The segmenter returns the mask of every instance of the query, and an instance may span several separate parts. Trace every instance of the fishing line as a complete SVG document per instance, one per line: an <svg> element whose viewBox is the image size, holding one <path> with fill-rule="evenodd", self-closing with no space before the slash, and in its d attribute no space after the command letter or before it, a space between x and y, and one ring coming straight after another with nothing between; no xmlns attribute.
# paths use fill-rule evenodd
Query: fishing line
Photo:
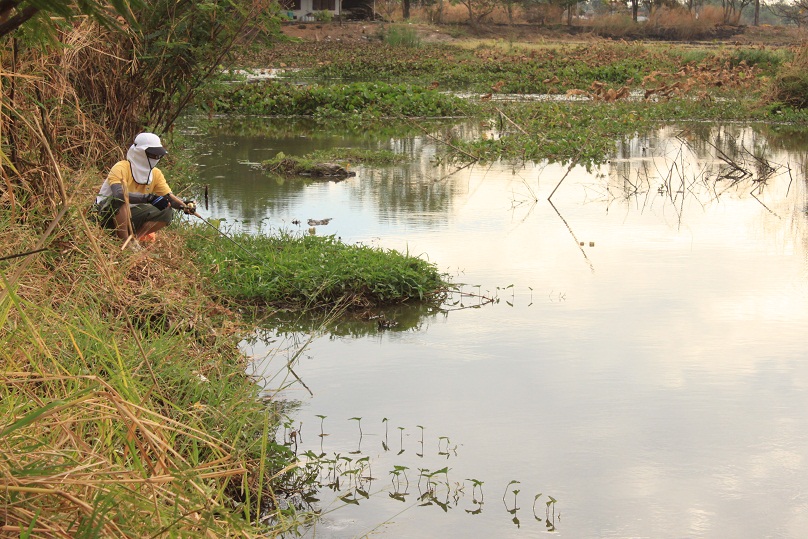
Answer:
<svg viewBox="0 0 808 539"><path fill-rule="evenodd" d="M201 216L195 212L192 214L197 217L201 220L206 224L215 230L220 235L228 240L258 261L262 261L259 257L245 248L234 240L229 236L223 232L217 227Z"/></svg>

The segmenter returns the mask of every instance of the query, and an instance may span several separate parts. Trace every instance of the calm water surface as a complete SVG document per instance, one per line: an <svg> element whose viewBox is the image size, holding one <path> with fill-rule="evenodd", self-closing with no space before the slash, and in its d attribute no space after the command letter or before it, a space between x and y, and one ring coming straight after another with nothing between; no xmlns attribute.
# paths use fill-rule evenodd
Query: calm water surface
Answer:
<svg viewBox="0 0 808 539"><path fill-rule="evenodd" d="M327 514L309 537L534 537L552 534L571 537L804 537L808 532L808 279L805 165L806 142L744 127L689 126L663 129L620 146L611 162L590 170L553 164L515 168L499 165L455 169L430 165L436 143L428 137L374 137L364 133L319 133L263 120L245 127L246 120L198 133L204 182L211 187L207 217L224 218L230 230L306 230L305 219L334 219L316 233L419 254L434 262L467 292L498 300L478 308L480 298L457 295L441 312L398 312L402 323L395 330L376 331L373 322L339 326L316 335L293 369L314 395L297 383L281 394L302 404L292 419L302 434L300 449L357 459L369 455L373 480L359 485L372 496L346 506L327 488L319 496ZM342 182L275 181L251 166L282 151L290 155L329 146L388 148L411 155L411 165L385 170L357 167L357 176ZM302 336L269 332L275 340L244 343L269 391L283 385L277 374ZM440 470L431 504L421 507L426 482L417 469Z"/></svg>

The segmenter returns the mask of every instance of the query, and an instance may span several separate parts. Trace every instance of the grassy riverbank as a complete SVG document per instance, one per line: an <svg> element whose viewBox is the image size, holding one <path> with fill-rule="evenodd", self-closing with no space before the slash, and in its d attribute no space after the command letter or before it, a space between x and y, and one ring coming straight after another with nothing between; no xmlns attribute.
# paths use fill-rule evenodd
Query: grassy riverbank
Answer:
<svg viewBox="0 0 808 539"><path fill-rule="evenodd" d="M278 404L259 400L259 387L244 374L245 358L236 345L247 328L208 295L204 281L182 250L182 238L167 231L155 245L142 252L121 251L121 243L82 220L78 204L59 221L56 235L47 239L45 252L1 262L0 311L0 443L0 495L3 501L0 523L3 534L43 537L257 536L286 526L277 518L272 525L255 525L259 506L270 510L298 480L289 466L294 460L289 450L274 441L281 411ZM25 225L12 220L8 211L0 213L4 235L2 257L31 249L51 216L28 214Z"/></svg>
<svg viewBox="0 0 808 539"><path fill-rule="evenodd" d="M0 262L0 436L0 528L4 534L62 537L271 536L295 527L308 516L295 508L311 484L278 430L283 426L283 402L263 399L262 388L244 373L247 362L237 343L252 330L236 311L240 304L306 307L353 306L434 298L444 284L432 266L419 259L396 253L343 244L329 237L237 237L238 243L264 258L258 262L211 230L175 223L142 251L121 250L121 242L83 218L84 204L96 186L76 179L67 212L55 216L44 208L22 214L4 207L0 215L5 240L0 248L0 258L38 249L40 236L44 251Z"/></svg>
<svg viewBox="0 0 808 539"><path fill-rule="evenodd" d="M247 361L237 344L252 329L235 310L241 304L300 309L374 305L440 299L445 286L433 265L407 255L342 244L333 238L316 236L235 237L248 253L207 229L171 226L143 251L121 250L121 243L85 220L83 213L103 174L76 171L87 162L114 161L113 137L62 103L81 102L81 97L39 96L58 85L37 85L26 101L23 83L36 77L20 76L16 94L17 114L31 130L20 133L2 149L18 165L2 192L0 258L42 248L40 253L0 261L0 499L0 529L5 535L54 537L273 536L295 528L304 517L294 504L311 484L280 437L282 403L262 398L261 388L243 372ZM344 82L309 90L284 86L233 85L205 93L200 101L210 112L307 115L361 122L389 117L472 116L491 127L479 140L447 145L449 158L464 160L525 159L598 160L617 136L624 136L652 122L687 119L801 119L801 113L779 101L765 103L763 95L789 57L787 51L693 53L683 50L670 54L626 44L565 49L497 46L414 49L410 47L349 49L329 43L327 47L280 47L254 55L252 66L297 65L310 77L335 76ZM583 91L588 102L511 104L496 100L507 92L564 92ZM621 88L652 93L644 102L606 97ZM164 161L177 191L176 173L189 166L177 161L178 147ZM375 78L381 72L397 78L397 83L346 79ZM449 89L473 92L473 98L464 100L441 92ZM41 103L55 104L48 111L66 116L43 117ZM89 69L80 65L75 71L91 78ZM140 99L142 84L138 82L132 100ZM141 123L133 117L120 130ZM124 67L110 77L131 72Z"/></svg>

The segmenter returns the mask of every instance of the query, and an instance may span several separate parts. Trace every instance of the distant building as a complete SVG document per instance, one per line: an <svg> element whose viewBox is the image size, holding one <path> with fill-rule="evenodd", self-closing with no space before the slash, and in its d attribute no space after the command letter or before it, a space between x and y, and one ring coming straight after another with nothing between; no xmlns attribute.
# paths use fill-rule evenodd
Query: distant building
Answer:
<svg viewBox="0 0 808 539"><path fill-rule="evenodd" d="M279 0L282 14L285 10L288 19L305 22L317 20L317 12L330 12L334 18L342 16L346 18L361 19L371 19L373 13L372 0Z"/></svg>
<svg viewBox="0 0 808 539"><path fill-rule="evenodd" d="M315 12L330 11L333 16L339 16L342 12L341 0L280 0L281 12L285 11L288 17L293 20L306 21L312 21L316 20Z"/></svg>

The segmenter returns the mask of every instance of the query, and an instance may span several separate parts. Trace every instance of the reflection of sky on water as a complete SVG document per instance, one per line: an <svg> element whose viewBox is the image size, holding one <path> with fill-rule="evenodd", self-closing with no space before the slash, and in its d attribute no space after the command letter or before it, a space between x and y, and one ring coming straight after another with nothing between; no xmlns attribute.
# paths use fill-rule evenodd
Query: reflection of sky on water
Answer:
<svg viewBox="0 0 808 539"><path fill-rule="evenodd" d="M231 182L210 182L214 204L205 216L239 218L231 209L249 207L251 224L267 216L264 226L293 228L292 219L333 217L332 223L317 232L426 255L470 291L498 295L500 303L426 318L420 330L358 337L317 338L295 368L315 397L298 388L286 393L305 402L299 415L306 447L345 454L359 447L374 458L375 490L389 487L388 471L395 465L436 469L449 465L451 481L484 480L485 510L471 517L470 485L455 509L414 508L395 516L406 506L383 495L326 516L320 537L354 537L392 518L383 535L395 537L526 537L545 532L530 510L536 492L558 498L558 532L573 537L796 537L807 529L808 375L804 341L808 311L803 157L740 126L718 129L698 125L700 131L668 128L624 147L620 158L589 173L576 167L547 202L567 168L556 164L513 171L501 166L475 166L446 177L448 170L431 170L422 160L409 172L357 170L358 176L340 183L275 184L220 155ZM731 144L747 149L761 148L780 172L752 199L753 180L713 182L724 170L706 156ZM520 480L520 529L513 524L501 498L509 481ZM459 445L456 457L440 458L434 448L440 435ZM270 147L271 143L233 138L233 147ZM418 425L425 426L425 457L418 457ZM386 416L392 452L381 450ZM325 415L326 438L320 439L318 414ZM400 427L404 427L404 453L398 456ZM351 417L362 417L362 440ZM750 168L750 156L729 156ZM251 351L262 357L268 348L256 344ZM273 357L266 372L283 362Z"/></svg>

